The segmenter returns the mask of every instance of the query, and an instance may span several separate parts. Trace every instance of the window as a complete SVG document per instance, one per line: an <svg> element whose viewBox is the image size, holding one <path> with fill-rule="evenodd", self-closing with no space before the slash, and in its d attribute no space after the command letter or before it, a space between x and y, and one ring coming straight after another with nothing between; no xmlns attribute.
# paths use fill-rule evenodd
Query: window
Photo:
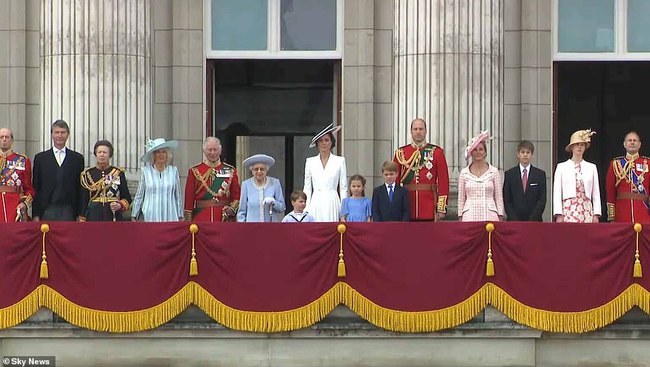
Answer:
<svg viewBox="0 0 650 367"><path fill-rule="evenodd" d="M209 26L205 29L207 58L227 58L231 59L246 58L280 58L284 59L299 58L341 59L343 14L343 0L205 0Z"/></svg>
<svg viewBox="0 0 650 367"><path fill-rule="evenodd" d="M559 7L559 22L558 26L559 42L559 52L613 52L615 40L614 37L614 15L615 11L614 0L560 0Z"/></svg>
<svg viewBox="0 0 650 367"><path fill-rule="evenodd" d="M212 20L212 49L221 50L267 50L267 25L268 11L267 0L239 0L235 1L227 0L213 0L211 12Z"/></svg>
<svg viewBox="0 0 650 367"><path fill-rule="evenodd" d="M628 0L627 8L628 12L627 25L627 48L628 52L650 52L650 23L648 20L648 16L650 16L650 1L646 0Z"/></svg>
<svg viewBox="0 0 650 367"><path fill-rule="evenodd" d="M554 60L650 60L650 23L647 19L650 12L650 0L554 0L555 9L554 14Z"/></svg>

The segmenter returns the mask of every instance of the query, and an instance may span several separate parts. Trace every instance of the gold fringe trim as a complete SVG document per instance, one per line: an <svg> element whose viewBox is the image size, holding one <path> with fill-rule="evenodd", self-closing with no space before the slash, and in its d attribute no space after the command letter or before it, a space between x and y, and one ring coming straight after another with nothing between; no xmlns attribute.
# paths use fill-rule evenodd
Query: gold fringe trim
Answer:
<svg viewBox="0 0 650 367"><path fill-rule="evenodd" d="M430 332L455 327L468 321L481 312L489 303L517 323L544 331L571 333L580 333L595 330L610 324L636 305L650 315L650 292L638 284L633 284L611 301L599 307L579 312L560 312L543 310L524 305L495 284L487 283L467 299L455 305L439 310L413 312L388 309L376 304L345 283L339 282L317 299L305 306L290 310L275 312L244 311L229 307L216 299L196 282L189 282L173 296L159 305L143 310L123 312L115 312L89 309L75 304L53 289L45 285L41 285L16 304L0 309L0 328L8 328L21 323L43 307L47 307L74 325L91 330L109 332L136 332L155 328L169 321L194 303L216 321L231 329L254 332L282 332L308 327L320 321L339 304L344 304L365 320L383 329L401 332Z"/></svg>
<svg viewBox="0 0 650 367"><path fill-rule="evenodd" d="M175 294L161 304L143 310L120 312L115 312L91 309L77 305L66 298L55 290L47 286L40 286L41 305L48 308L71 324L91 330L117 333L142 331L155 328L167 322L185 310L191 303L193 292L193 283L188 283Z"/></svg>
<svg viewBox="0 0 650 367"><path fill-rule="evenodd" d="M8 328L17 325L21 323L37 312L40 307L40 289L44 286L40 285L28 295L13 305L0 309L0 329Z"/></svg>
<svg viewBox="0 0 650 367"><path fill-rule="evenodd" d="M285 311L273 312L242 311L229 307L218 300L197 283L190 281L194 288L194 303L214 320L231 329L255 332L281 332L294 330L310 326L321 320L342 302L342 296L347 286L343 283L339 282L317 299L302 307Z"/></svg>
<svg viewBox="0 0 650 367"><path fill-rule="evenodd" d="M343 283L344 293L344 304L361 317L374 325L387 330L403 332L422 332L435 331L455 327L468 321L481 312L486 306L488 301L489 289L488 285L484 285L474 294L467 299L453 306L439 310L414 312L393 310L379 306L348 285Z"/></svg>
<svg viewBox="0 0 650 367"><path fill-rule="evenodd" d="M592 331L610 324L619 318L637 304L643 309L639 301L643 300L647 313L650 308L650 294L638 284L633 284L611 301L599 307L579 312L559 312L542 310L525 305L515 299L502 289L493 283L488 283L490 295L490 304L518 323L540 330L553 332L578 333Z"/></svg>

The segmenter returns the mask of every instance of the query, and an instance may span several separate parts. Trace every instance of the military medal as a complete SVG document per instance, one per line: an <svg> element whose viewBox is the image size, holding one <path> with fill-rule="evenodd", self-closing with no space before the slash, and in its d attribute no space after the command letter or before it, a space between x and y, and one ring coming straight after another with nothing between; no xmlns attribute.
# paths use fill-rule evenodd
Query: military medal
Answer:
<svg viewBox="0 0 650 367"><path fill-rule="evenodd" d="M433 166L432 162L429 159L425 165L425 167L429 170L431 170Z"/></svg>
<svg viewBox="0 0 650 367"><path fill-rule="evenodd" d="M433 176L434 175L430 172L426 172L428 173L426 175L427 179L431 180L431 179Z"/></svg>

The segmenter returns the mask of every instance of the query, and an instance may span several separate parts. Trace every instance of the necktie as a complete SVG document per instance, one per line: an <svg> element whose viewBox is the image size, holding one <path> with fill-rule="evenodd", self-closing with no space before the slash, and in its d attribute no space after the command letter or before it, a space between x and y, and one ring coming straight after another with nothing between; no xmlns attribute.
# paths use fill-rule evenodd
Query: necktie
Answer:
<svg viewBox="0 0 650 367"><path fill-rule="evenodd" d="M528 180L528 175L527 170L525 167L523 170L522 182L524 194L526 192Z"/></svg>
<svg viewBox="0 0 650 367"><path fill-rule="evenodd" d="M60 150L56 151L56 159L59 166L63 165L62 164L62 160L61 158L62 152L63 151Z"/></svg>
<svg viewBox="0 0 650 367"><path fill-rule="evenodd" d="M393 192L393 185L389 185L389 190L388 194L389 196L389 200L392 202L394 190Z"/></svg>

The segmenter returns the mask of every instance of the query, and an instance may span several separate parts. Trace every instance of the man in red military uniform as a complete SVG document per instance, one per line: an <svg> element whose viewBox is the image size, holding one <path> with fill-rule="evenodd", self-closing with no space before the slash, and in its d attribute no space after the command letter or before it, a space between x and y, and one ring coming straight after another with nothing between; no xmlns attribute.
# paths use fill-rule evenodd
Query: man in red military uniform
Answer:
<svg viewBox="0 0 650 367"><path fill-rule="evenodd" d="M188 173L185 191L184 216L186 220L218 222L225 221L235 221L237 211L239 206L240 192L240 185L235 167L220 161L220 157L222 149L220 141L213 137L207 137L204 143L203 150L205 161L191 168Z"/></svg>
<svg viewBox="0 0 650 367"><path fill-rule="evenodd" d="M30 160L26 156L13 152L12 148L13 140L13 134L11 130L7 128L0 128L0 193L1 197L0 208L0 222L7 223L7 222L26 221L28 209L33 199L34 191L31 182L32 173Z"/></svg>
<svg viewBox="0 0 650 367"><path fill-rule="evenodd" d="M614 158L611 162L607 172L606 181L606 192L608 220L613 220L617 222L640 223L650 223L648 195L650 191L650 175L649 170L650 158L638 155L641 144L641 139L635 131L630 131L625 136L623 144L626 150L626 155Z"/></svg>
<svg viewBox="0 0 650 367"><path fill-rule="evenodd" d="M428 221L439 220L446 215L449 191L449 179L448 168L442 148L426 142L426 122L419 118L412 121L411 126L412 143L398 148L395 153L394 160L398 165L398 178L402 185L409 191L410 207L410 220L415 221Z"/></svg>

